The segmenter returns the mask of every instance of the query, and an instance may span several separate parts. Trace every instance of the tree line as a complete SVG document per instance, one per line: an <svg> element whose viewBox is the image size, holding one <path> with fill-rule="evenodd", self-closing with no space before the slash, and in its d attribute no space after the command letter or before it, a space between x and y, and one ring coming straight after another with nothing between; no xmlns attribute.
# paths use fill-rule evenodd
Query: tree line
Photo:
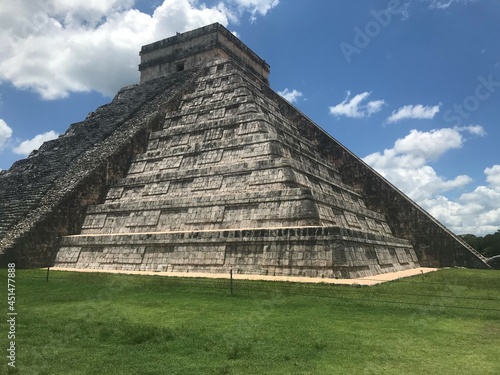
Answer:
<svg viewBox="0 0 500 375"><path fill-rule="evenodd" d="M477 236L470 234L460 235L461 238L478 251L483 255L487 257L491 257L496 255L500 255L500 230L497 230L497 232L493 234L489 234L483 237Z"/></svg>

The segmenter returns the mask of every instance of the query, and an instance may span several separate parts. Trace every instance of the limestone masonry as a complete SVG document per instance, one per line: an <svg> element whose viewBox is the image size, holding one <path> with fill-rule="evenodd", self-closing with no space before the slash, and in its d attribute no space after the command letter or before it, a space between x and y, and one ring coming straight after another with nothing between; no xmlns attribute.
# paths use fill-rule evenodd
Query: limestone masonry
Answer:
<svg viewBox="0 0 500 375"><path fill-rule="evenodd" d="M233 272L284 275L353 278L423 266L458 266L490 268L486 260L271 89L268 84L269 66L223 26L214 24L141 47L141 84L123 88L111 102L89 115L85 121L72 125L67 132L56 140L45 143L38 151L0 175L0 247L5 261L15 260L22 266L32 267L53 264L65 267L160 271Z"/></svg>

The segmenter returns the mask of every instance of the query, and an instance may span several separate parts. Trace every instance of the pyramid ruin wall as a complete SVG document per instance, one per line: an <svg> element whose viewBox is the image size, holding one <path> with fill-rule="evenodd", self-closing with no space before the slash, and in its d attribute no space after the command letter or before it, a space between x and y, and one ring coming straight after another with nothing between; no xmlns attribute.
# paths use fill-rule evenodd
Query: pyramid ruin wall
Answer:
<svg viewBox="0 0 500 375"><path fill-rule="evenodd" d="M120 90L111 103L103 106L89 115L85 121L72 125L67 132L57 139L45 144L28 158L15 163L7 172L0 175L0 252L2 264L14 259L20 267L45 266L53 261L61 236L79 232L89 205L102 202L110 186L126 174L133 155L146 148L148 134L158 121L157 114L164 109L158 103L175 100L179 92L193 89L190 85L195 71L179 73L168 78L160 78L145 85L136 85Z"/></svg>
<svg viewBox="0 0 500 375"><path fill-rule="evenodd" d="M370 276L375 274L418 267L418 261L408 242L400 239L346 229L329 227L301 227L299 228L251 229L158 233L118 234L106 236L68 236L63 239L62 250L58 253L56 261L58 266L144 271L163 271L227 273L231 270L237 273L256 273L266 275L277 275L348 278ZM398 264L393 264L396 257Z"/></svg>
<svg viewBox="0 0 500 375"><path fill-rule="evenodd" d="M270 69L269 65L223 26L219 24L213 24L143 46L140 53L141 61L139 68L141 72L141 83L151 79L178 71L196 68L217 60L227 60L231 58L239 62L247 69L267 83Z"/></svg>
<svg viewBox="0 0 500 375"><path fill-rule="evenodd" d="M36 155L0 175L0 193L20 177L31 179L40 186L25 190L35 193L35 199L22 201L22 194L8 190L16 207L9 207L8 215L0 215L0 232L9 232L0 241L0 249L17 258L22 265L41 266L54 259L60 234L82 234L63 237L57 260L59 265L83 265L94 268L151 269L174 267L178 270L225 272L231 267L246 272L284 273L320 277L358 277L419 266L453 266L484 267L484 263L464 246L458 238L343 146L268 87L269 66L222 26L216 24L144 46L141 52L141 84L121 90L110 104L102 107L82 123L72 126L61 139L45 144ZM49 161L67 157L63 146L72 136L86 146L77 146L67 163L54 169ZM271 230L273 226L304 227Z"/></svg>
<svg viewBox="0 0 500 375"><path fill-rule="evenodd" d="M279 104L281 113L299 127L300 134L316 145L323 159L336 166L344 182L356 188L362 196L368 208L384 215L394 235L410 241L417 255L421 266L428 267L451 267L490 268L483 257L476 253L462 240L424 210L393 185L292 105L281 97L277 93L263 85L263 89Z"/></svg>

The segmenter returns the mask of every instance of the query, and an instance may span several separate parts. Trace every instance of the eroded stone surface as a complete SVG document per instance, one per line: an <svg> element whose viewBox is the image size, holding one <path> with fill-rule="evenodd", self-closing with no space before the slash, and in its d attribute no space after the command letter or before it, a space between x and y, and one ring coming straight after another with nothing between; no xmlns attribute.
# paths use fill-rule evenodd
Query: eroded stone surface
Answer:
<svg viewBox="0 0 500 375"><path fill-rule="evenodd" d="M65 238L57 260L57 265L110 269L227 272L231 268L248 273L315 276L320 277L358 277L415 267L419 262L409 242L394 237L384 216L367 208L360 194L343 182L336 166L323 162L314 144L301 136L296 125L281 114L277 103L266 96L262 90L263 82L256 81L233 60L214 60L205 66L194 91L182 97L179 107L167 113L162 128L150 134L147 149L133 158L127 175L112 186L103 204L89 208L82 230L82 236Z"/></svg>
<svg viewBox="0 0 500 375"><path fill-rule="evenodd" d="M177 101L180 92L191 89L193 73L187 71L149 81L147 85L137 85L124 88L118 92L112 102L99 108L83 121L70 126L66 133L54 140L44 143L37 152L33 152L29 158L16 162L9 170L0 174L0 253L5 253L3 261L14 260L21 266L44 266L51 262L61 235L79 233L88 205L102 202L111 184L126 173L133 155L144 148L147 143L147 135L164 116L163 110Z"/></svg>
<svg viewBox="0 0 500 375"><path fill-rule="evenodd" d="M74 161L53 168L54 187L25 189L41 196L36 202L23 204L13 192L8 202L32 215L45 206L44 215L26 221L20 214L14 227L23 229L28 235L15 237L11 224L6 224L3 242L11 245L11 256L21 256L29 264L46 261L57 252L56 265L63 267L158 271L227 272L231 269L244 273L323 277L361 277L413 268L420 265L488 267L484 260L428 214L273 91L267 83L268 66L220 25L210 26L142 47L141 84L121 91L107 109L125 112L115 116L113 112L92 122L92 116L81 125L86 131L97 132L97 142L80 151L78 141L84 134L72 134L75 124L62 139L75 135ZM29 168L19 169L19 165L0 177L0 189L17 176L30 179L29 169L43 165L32 156ZM61 243L46 241L43 252L35 242L43 237L44 230L63 235ZM120 103L125 96L131 102L124 109ZM49 155L46 146L39 155Z"/></svg>

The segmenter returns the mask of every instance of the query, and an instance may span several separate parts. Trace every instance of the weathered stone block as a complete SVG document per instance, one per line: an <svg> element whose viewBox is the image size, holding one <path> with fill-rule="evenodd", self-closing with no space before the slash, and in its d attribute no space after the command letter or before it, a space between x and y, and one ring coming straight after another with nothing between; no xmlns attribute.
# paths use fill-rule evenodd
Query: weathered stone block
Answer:
<svg viewBox="0 0 500 375"><path fill-rule="evenodd" d="M267 81L269 66L222 26L215 24L145 46L141 51L141 84L121 90L110 105L103 107L81 124L75 124L63 137L42 146L39 153L0 175L0 222L1 247L14 249L12 254L32 265L55 259L57 264L79 267L226 272L233 266L239 272L326 277L353 277L415 267L420 263L428 265L486 265L485 260L468 248L454 235L270 89ZM53 258L58 245L57 234L77 234L84 235L63 237L59 253ZM18 185L25 180L31 187L13 191L9 184ZM25 219L26 213L37 207L36 212Z"/></svg>

